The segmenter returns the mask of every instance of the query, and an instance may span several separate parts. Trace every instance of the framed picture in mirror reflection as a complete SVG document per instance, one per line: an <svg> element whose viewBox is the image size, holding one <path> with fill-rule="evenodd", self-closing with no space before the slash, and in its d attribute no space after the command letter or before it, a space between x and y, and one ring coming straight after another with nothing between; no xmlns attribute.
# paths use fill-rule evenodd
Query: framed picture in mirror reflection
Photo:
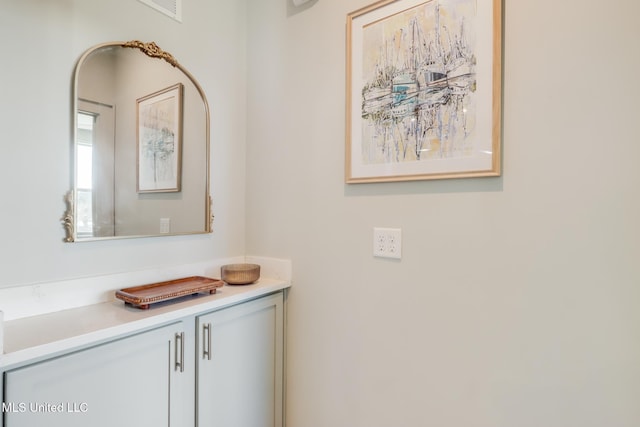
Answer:
<svg viewBox="0 0 640 427"><path fill-rule="evenodd" d="M138 193L161 192L176 192L181 191L181 162L183 107L183 85L179 83L137 99L137 189Z"/></svg>

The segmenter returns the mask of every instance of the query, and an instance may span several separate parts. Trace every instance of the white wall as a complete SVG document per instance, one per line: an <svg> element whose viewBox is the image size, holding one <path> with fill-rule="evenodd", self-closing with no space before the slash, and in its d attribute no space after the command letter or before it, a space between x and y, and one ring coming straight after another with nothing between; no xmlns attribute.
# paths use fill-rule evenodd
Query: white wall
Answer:
<svg viewBox="0 0 640 427"><path fill-rule="evenodd" d="M3 225L3 242L0 246L0 287L14 286L186 264L244 254L245 120L246 99L245 2L233 0L192 0L184 4L183 23L178 23L135 0L115 0L107 2L95 0L0 0L0 57L4 58L0 72L0 120L2 155L0 175L3 191L0 221ZM213 234L74 244L63 243L64 231L60 221L65 209L63 198L70 185L69 158L71 135L71 90L73 69L80 55L93 45L108 41L133 39L156 42L160 47L174 55L197 79L207 94L211 110L211 189L215 218Z"/></svg>
<svg viewBox="0 0 640 427"><path fill-rule="evenodd" d="M637 427L640 423L640 311L640 232L638 108L640 64L640 4L631 0L505 1L504 169L502 178L361 185L344 185L345 20L348 13L372 2L368 0L321 0L300 13L290 13L284 0L249 0L249 104L247 156L247 252L293 259L294 282L289 301L288 397L287 418L290 427L386 427L390 426L503 427ZM372 228L377 225L403 228L403 258L399 263L371 257Z"/></svg>

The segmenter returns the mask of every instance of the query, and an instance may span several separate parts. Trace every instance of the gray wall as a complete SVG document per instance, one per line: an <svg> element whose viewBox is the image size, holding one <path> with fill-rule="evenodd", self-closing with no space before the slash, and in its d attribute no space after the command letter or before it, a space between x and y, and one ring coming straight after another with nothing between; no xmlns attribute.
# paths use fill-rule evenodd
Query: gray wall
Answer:
<svg viewBox="0 0 640 427"><path fill-rule="evenodd" d="M247 155L247 246L250 253L293 258L295 283L289 301L288 420L291 427L383 427L394 426L499 427L640 426L640 339L640 232L638 108L640 63L640 6L636 1L506 1L504 61L504 172L502 178L360 185L344 185L345 22L347 13L372 3L368 0L320 0L303 12L288 15L284 0L249 1L249 129ZM403 258L399 263L371 257L373 226L403 228Z"/></svg>
<svg viewBox="0 0 640 427"><path fill-rule="evenodd" d="M246 4L235 0L197 0L186 2L183 13L183 23L178 23L135 0L94 1L78 0L28 0L24 1L0 0L0 55L4 60L0 73L3 83L0 87L0 122L3 165L0 174L3 185L3 199L0 220L5 225L4 242L0 247L0 287L13 286L197 262L245 254L245 224L244 187L246 80L245 70ZM214 198L215 234L181 237L168 237L79 244L63 244L64 232L60 221L65 209L63 197L70 187L69 156L71 137L71 92L73 71L79 56L91 46L108 41L125 41L133 39L155 42L170 53L196 77L207 95L211 109L211 192Z"/></svg>

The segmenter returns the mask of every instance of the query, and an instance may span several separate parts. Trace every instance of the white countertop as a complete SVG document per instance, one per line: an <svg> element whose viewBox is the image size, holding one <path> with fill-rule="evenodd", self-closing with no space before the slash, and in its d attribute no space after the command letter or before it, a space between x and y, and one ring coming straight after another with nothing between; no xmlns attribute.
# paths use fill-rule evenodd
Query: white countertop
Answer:
<svg viewBox="0 0 640 427"><path fill-rule="evenodd" d="M0 358L0 369L89 345L176 321L186 317L228 306L285 289L290 286L290 281L277 279L261 278L255 284L240 286L224 285L214 295L202 294L156 304L145 310L129 306L118 300L71 309L8 321L4 322L4 353Z"/></svg>

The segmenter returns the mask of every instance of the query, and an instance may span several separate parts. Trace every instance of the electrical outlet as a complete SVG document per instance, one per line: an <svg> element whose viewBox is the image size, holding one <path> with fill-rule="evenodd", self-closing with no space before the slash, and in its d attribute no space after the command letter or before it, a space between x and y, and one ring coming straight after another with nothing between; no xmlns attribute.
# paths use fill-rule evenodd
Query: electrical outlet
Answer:
<svg viewBox="0 0 640 427"><path fill-rule="evenodd" d="M170 233L170 218L160 218L160 233L162 234L166 234Z"/></svg>
<svg viewBox="0 0 640 427"><path fill-rule="evenodd" d="M373 241L373 256L378 257L401 259L402 252L401 249L401 229L389 228L378 228L374 228Z"/></svg>

